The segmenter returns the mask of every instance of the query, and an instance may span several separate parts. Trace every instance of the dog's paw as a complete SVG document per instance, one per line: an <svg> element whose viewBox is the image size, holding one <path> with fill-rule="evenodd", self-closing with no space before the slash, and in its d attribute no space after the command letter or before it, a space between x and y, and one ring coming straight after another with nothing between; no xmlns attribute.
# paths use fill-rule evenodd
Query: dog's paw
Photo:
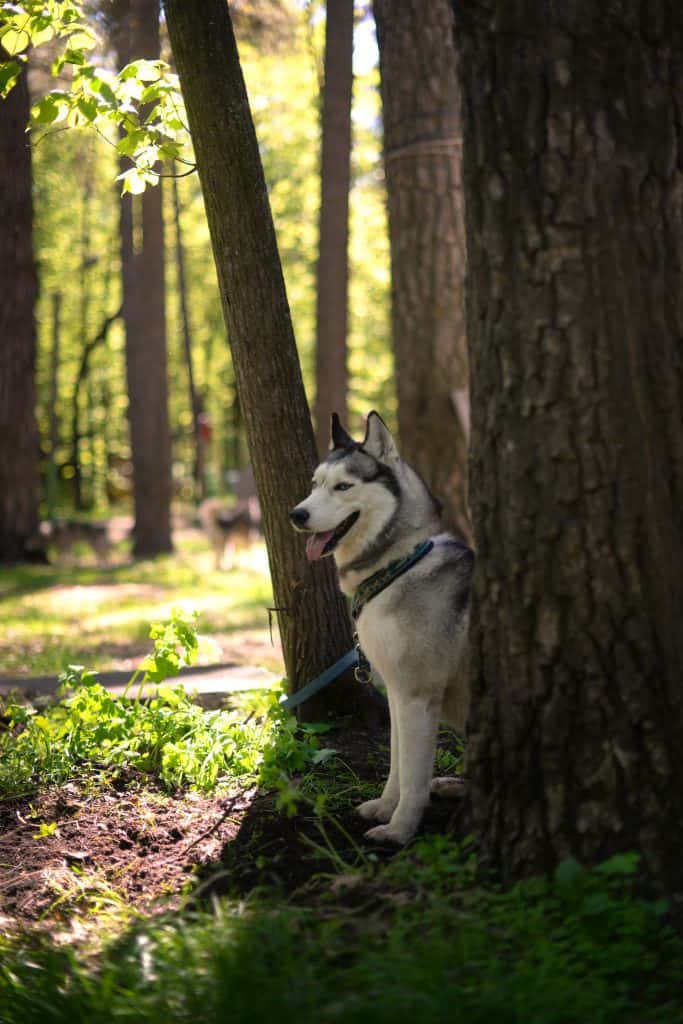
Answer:
<svg viewBox="0 0 683 1024"><path fill-rule="evenodd" d="M464 778L458 777L437 777L432 779L430 790L431 795L440 798L462 798L466 793L466 784Z"/></svg>
<svg viewBox="0 0 683 1024"><path fill-rule="evenodd" d="M391 818L398 801L389 800L382 798L378 798L361 803L356 809L358 814L363 818L367 820L375 820L384 823L388 822Z"/></svg>
<svg viewBox="0 0 683 1024"><path fill-rule="evenodd" d="M366 839L378 844L405 845L414 833L414 829L401 829L389 823L377 826L369 830L364 834Z"/></svg>

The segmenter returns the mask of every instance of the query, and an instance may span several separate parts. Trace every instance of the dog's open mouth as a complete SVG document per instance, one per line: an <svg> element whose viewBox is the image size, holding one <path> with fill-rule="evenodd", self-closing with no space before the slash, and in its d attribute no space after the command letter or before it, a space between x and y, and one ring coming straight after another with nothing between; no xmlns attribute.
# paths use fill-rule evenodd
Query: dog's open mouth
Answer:
<svg viewBox="0 0 683 1024"><path fill-rule="evenodd" d="M332 530L311 534L306 543L306 554L309 561L317 560L330 554L355 523L360 515L360 511L355 511Z"/></svg>

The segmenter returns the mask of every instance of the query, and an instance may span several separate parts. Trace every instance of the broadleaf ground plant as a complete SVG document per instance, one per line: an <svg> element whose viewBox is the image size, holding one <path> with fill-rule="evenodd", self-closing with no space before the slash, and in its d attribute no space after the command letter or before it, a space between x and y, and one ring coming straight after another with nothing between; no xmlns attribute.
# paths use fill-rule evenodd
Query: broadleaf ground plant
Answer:
<svg viewBox="0 0 683 1024"><path fill-rule="evenodd" d="M238 708L205 711L191 699L182 685L165 682L195 660L199 643L193 622L177 610L168 622L153 623L150 629L153 650L133 675L121 697L111 693L99 681L96 673L79 666L70 666L61 676L62 696L58 703L39 712L25 704L9 702L4 711L5 728L0 734L0 797L22 796L75 776L96 778L129 769L157 779L168 791L184 787L208 791L242 778L257 781L268 787L288 787L287 776L321 760L316 727L299 730L295 719L281 710L276 692L243 698ZM149 683L156 684L151 696L142 698Z"/></svg>

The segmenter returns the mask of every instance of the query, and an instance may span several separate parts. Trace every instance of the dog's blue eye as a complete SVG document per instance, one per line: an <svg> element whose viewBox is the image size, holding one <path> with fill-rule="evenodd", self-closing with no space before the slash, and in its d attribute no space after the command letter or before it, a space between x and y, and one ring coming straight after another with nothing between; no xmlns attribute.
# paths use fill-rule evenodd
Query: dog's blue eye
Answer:
<svg viewBox="0 0 683 1024"><path fill-rule="evenodd" d="M353 484L347 483L340 483L334 486L334 491L345 491L353 487Z"/></svg>

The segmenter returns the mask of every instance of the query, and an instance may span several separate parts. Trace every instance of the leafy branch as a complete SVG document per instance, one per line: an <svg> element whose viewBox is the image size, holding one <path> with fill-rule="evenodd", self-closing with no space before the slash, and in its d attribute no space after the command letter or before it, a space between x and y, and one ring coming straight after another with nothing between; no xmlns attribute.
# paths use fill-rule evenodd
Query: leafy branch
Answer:
<svg viewBox="0 0 683 1024"><path fill-rule="evenodd" d="M32 107L28 129L93 128L116 149L120 157L129 159L132 164L118 175L124 193L140 194L149 185L156 185L161 175L159 164L179 159L187 136L182 98L177 76L165 61L140 59L129 63L117 73L97 65L88 55L101 42L85 20L81 3L74 0L25 0L21 3L6 3L0 13L0 97L6 97L16 83L28 59L28 50L57 39L64 44L51 66L51 74L56 78L69 71L70 89L52 89Z"/></svg>

